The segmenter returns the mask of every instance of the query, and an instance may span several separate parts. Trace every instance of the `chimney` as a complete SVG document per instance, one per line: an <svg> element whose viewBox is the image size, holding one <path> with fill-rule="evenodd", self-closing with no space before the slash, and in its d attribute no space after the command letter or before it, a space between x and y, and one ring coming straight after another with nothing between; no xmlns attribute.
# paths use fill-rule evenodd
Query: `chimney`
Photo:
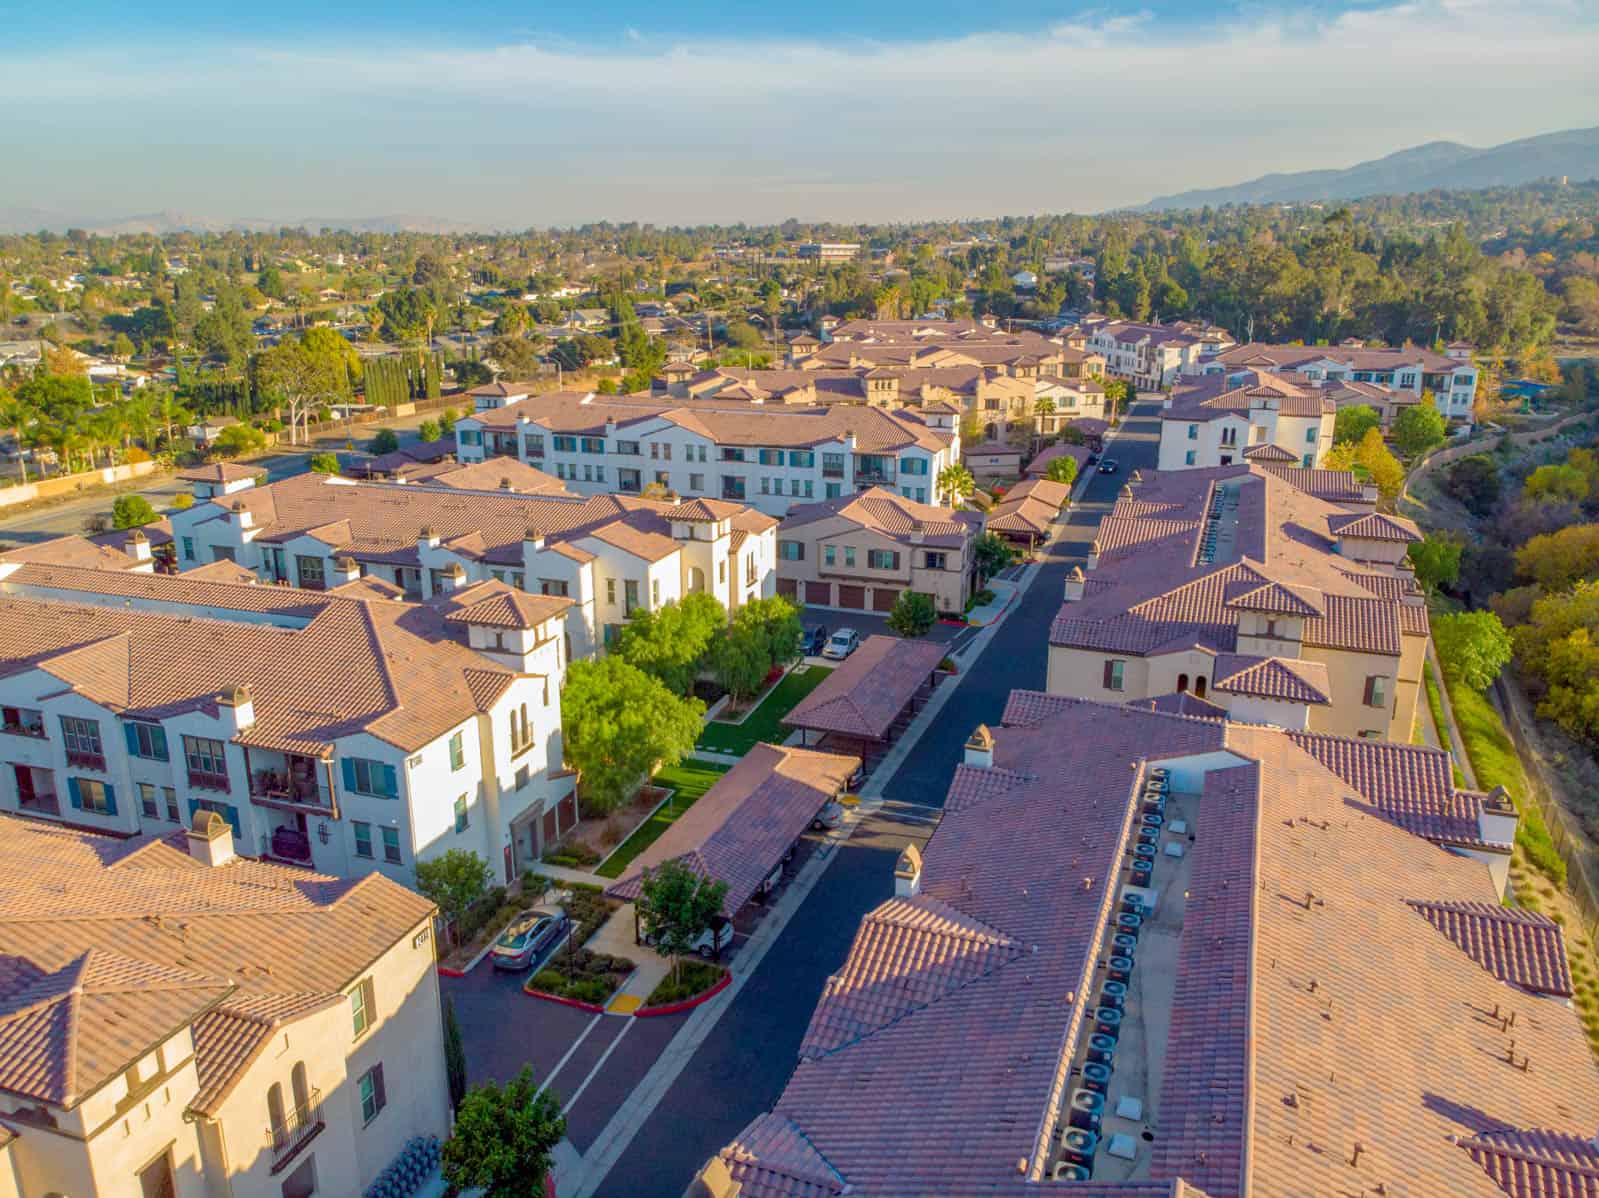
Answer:
<svg viewBox="0 0 1599 1198"><path fill-rule="evenodd" d="M192 858L209 867L217 867L234 861L235 853L231 829L227 821L214 811L200 810L195 813L192 828L186 831L188 853Z"/></svg>
<svg viewBox="0 0 1599 1198"><path fill-rule="evenodd" d="M253 527L253 518L251 514L246 508L242 500L235 500L231 506L236 522L241 529L248 529Z"/></svg>
<svg viewBox="0 0 1599 1198"><path fill-rule="evenodd" d="M512 492L514 489L511 479L503 475L499 482L499 490L506 492Z"/></svg>
<svg viewBox="0 0 1599 1198"><path fill-rule="evenodd" d="M134 529L127 538L124 547L128 556L137 561L143 562L152 560L152 550L147 536L140 529Z"/></svg>
<svg viewBox="0 0 1599 1198"><path fill-rule="evenodd" d="M1136 487L1142 484L1143 478L1141 470L1135 468L1131 473L1127 484L1131 487Z"/></svg>
<svg viewBox="0 0 1599 1198"><path fill-rule="evenodd" d="M360 576L359 567L352 557L344 554L334 559L332 565L332 581L335 586L350 583L358 580Z"/></svg>
<svg viewBox="0 0 1599 1198"><path fill-rule="evenodd" d="M231 723L233 732L243 731L254 725L253 702L253 695L249 686L233 686L222 692L217 701L221 709L224 722Z"/></svg>
<svg viewBox="0 0 1599 1198"><path fill-rule="evenodd" d="M525 555L528 551L539 552L545 548L545 534L537 528L531 526L525 529L523 539Z"/></svg>
<svg viewBox="0 0 1599 1198"><path fill-rule="evenodd" d="M1518 820L1516 809L1503 785L1498 785L1483 798L1478 820L1480 839L1487 843L1509 845L1514 843Z"/></svg>
<svg viewBox="0 0 1599 1198"><path fill-rule="evenodd" d="M1075 602L1083 599L1086 586L1086 579L1081 567L1074 565L1066 580L1064 588L1064 602Z"/></svg>
<svg viewBox="0 0 1599 1198"><path fill-rule="evenodd" d="M423 525L420 530L418 535L419 545L436 550L441 542L431 525Z"/></svg>
<svg viewBox="0 0 1599 1198"><path fill-rule="evenodd" d="M696 1176L685 1193L684 1198L738 1198L742 1191L742 1185L733 1179L726 1163L718 1156L710 1159Z"/></svg>
<svg viewBox="0 0 1599 1198"><path fill-rule="evenodd" d="M466 573L459 561L451 563L444 573L446 591L454 591L460 589L466 585Z"/></svg>
<svg viewBox="0 0 1599 1198"><path fill-rule="evenodd" d="M981 768L989 768L993 766L994 737L986 724L979 724L965 743L963 763Z"/></svg>
<svg viewBox="0 0 1599 1198"><path fill-rule="evenodd" d="M1119 492L1119 498L1128 499L1133 498L1133 490L1130 483L1124 483Z"/></svg>
<svg viewBox="0 0 1599 1198"><path fill-rule="evenodd" d="M921 851L915 843L908 843L896 861L895 870L895 897L916 897L921 891L923 865Z"/></svg>
<svg viewBox="0 0 1599 1198"><path fill-rule="evenodd" d="M1101 554L1101 544L1097 538L1091 544L1086 563L1087 569L1092 570L1097 568L1100 554Z"/></svg>

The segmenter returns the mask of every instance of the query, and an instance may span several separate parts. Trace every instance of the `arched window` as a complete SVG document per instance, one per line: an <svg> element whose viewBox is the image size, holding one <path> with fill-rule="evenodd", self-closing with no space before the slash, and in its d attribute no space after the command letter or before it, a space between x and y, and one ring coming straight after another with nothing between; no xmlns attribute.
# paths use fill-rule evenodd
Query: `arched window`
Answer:
<svg viewBox="0 0 1599 1198"><path fill-rule="evenodd" d="M282 1087L280 1083L273 1083L268 1092L269 1126L275 1134L283 1127L286 1121Z"/></svg>
<svg viewBox="0 0 1599 1198"><path fill-rule="evenodd" d="M291 1084L296 1112L303 1119L310 1104L310 1096L306 1068L304 1062L297 1062L293 1068L291 1076Z"/></svg>
<svg viewBox="0 0 1599 1198"><path fill-rule="evenodd" d="M706 581L703 569L697 566L691 566L689 572L689 589L691 593L704 593Z"/></svg>
<svg viewBox="0 0 1599 1198"><path fill-rule="evenodd" d="M1206 679L1202 676L1196 677L1194 693L1197 698L1204 698L1206 693Z"/></svg>
<svg viewBox="0 0 1599 1198"><path fill-rule="evenodd" d="M1178 675L1176 688L1178 693L1186 692L1189 685L1189 677L1185 672Z"/></svg>

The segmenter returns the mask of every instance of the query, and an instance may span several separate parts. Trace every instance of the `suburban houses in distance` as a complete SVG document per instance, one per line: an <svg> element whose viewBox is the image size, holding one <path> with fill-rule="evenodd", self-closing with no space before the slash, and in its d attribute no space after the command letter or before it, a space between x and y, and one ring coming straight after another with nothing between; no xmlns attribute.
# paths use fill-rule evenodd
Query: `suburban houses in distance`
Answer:
<svg viewBox="0 0 1599 1198"><path fill-rule="evenodd" d="M0 1197L230 1194L240 1198L362 1194L399 1159L430 1170L451 1124L431 902L377 873L352 882L276 864L237 859L225 819L202 811L190 828L130 841L0 815L0 868L7 880L0 941L7 965L7 995L0 1013Z"/></svg>
<svg viewBox="0 0 1599 1198"><path fill-rule="evenodd" d="M1232 375L1183 380L1164 397L1161 415L1158 469L1165 471L1226 466L1245 460L1260 460L1310 469L1320 467L1333 444L1336 404L1319 383L1303 382L1283 376L1245 372Z"/></svg>
<svg viewBox="0 0 1599 1198"><path fill-rule="evenodd" d="M1165 324L1111 319L1095 316L1084 319L1078 328L1087 336L1087 348L1104 359L1106 374L1132 382L1140 390L1156 391L1172 385L1181 373L1194 373L1202 359L1222 352L1236 343L1225 330L1199 322L1181 321Z"/></svg>

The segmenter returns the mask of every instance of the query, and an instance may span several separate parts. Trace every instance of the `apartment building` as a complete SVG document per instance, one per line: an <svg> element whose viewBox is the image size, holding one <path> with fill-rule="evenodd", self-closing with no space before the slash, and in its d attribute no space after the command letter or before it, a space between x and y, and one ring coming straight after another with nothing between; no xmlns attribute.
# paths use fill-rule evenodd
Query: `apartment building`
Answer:
<svg viewBox="0 0 1599 1198"><path fill-rule="evenodd" d="M894 411L863 404L830 404L811 407L758 404L736 399L691 401L560 392L528 398L458 420L456 431L462 461L479 461L497 454L513 456L554 475L581 495L616 491L619 502L653 485L687 498L731 501L781 518L795 504L840 496L875 486L889 486L920 502L939 502L936 479L943 468L959 459L955 413L903 408Z"/></svg>
<svg viewBox="0 0 1599 1198"><path fill-rule="evenodd" d="M885 488L873 488L862 493L793 508L778 529L777 592L803 604L846 610L888 612L904 590L930 595L938 611L963 613L975 581L974 543L983 523L980 514L921 504Z"/></svg>
<svg viewBox="0 0 1599 1198"><path fill-rule="evenodd" d="M559 691L567 658L560 630L571 599L522 593L495 581L468 586L425 605L399 601L393 588L366 578L323 593L162 575L12 563L0 566L0 615L12 629L0 651L0 810L123 837L187 827L201 810L221 815L231 833L231 851L349 878L377 872L409 885L417 862L459 847L481 855L507 881L535 862L546 843L575 822L574 777L563 769Z"/></svg>
<svg viewBox="0 0 1599 1198"><path fill-rule="evenodd" d="M796 250L796 256L801 259L829 263L851 261L859 257L861 250L860 243L801 243Z"/></svg>
<svg viewBox="0 0 1599 1198"><path fill-rule="evenodd" d="M203 810L187 826L127 840L0 815L0 868L8 882L0 943L7 965L0 988L0 1197L161 1195L165 1198L344 1198L364 1192L404 1155L424 1155L451 1127L430 902L376 873L355 881L235 857L226 821Z"/></svg>
<svg viewBox="0 0 1599 1198"><path fill-rule="evenodd" d="M1140 391L1156 391L1172 385L1180 374L1196 370L1202 358L1215 355L1234 344L1233 339L1222 329L1190 322L1160 324L1118 320L1085 321L1089 349L1105 358L1105 371L1114 377L1129 381Z"/></svg>
<svg viewBox="0 0 1599 1198"><path fill-rule="evenodd" d="M1216 352L1195 363L1188 373L1224 375L1246 370L1259 373L1296 374L1313 381L1377 384L1418 397L1425 391L1430 392L1439 411L1450 420L1470 425L1479 373L1472 360L1472 347L1458 343L1443 354L1418 347L1385 348L1369 347L1359 342L1346 342L1337 347L1271 344L1250 342Z"/></svg>
<svg viewBox="0 0 1599 1198"><path fill-rule="evenodd" d="M1260 460L1312 469L1320 466L1333 443L1337 403L1322 384L1256 372L1241 372L1224 376L1187 380L1164 397L1161 415L1158 469L1165 471L1214 468L1248 460Z"/></svg>
<svg viewBox="0 0 1599 1198"><path fill-rule="evenodd" d="M1224 710L1232 719L1352 737L1408 742L1417 706L1429 629L1425 604L1405 555L1421 535L1410 521L1318 499L1295 486L1296 470L1239 466L1134 477L1102 523L1090 550L1087 575L1076 571L1066 584L1065 602L1051 627L1047 689L1052 693L1127 703L1186 693Z"/></svg>
<svg viewBox="0 0 1599 1198"><path fill-rule="evenodd" d="M663 501L632 495L560 495L506 491L471 491L427 485L368 482L311 474L244 491L173 514L178 564L183 569L217 560L234 561L267 582L320 591L361 580L411 600L438 600L474 583L497 581L525 594L570 600L564 611L566 659L591 657L639 606L653 610L690 592L709 592L730 610L775 592L775 518L739 504L710 499ZM498 470L517 467L514 458L468 468Z"/></svg>
<svg viewBox="0 0 1599 1198"><path fill-rule="evenodd" d="M973 731L929 841L907 846L894 867L894 894L866 915L845 958L825 983L784 1092L705 1165L692 1192L717 1198L836 1194L1127 1198L1367 1194L1471 1198L1587 1193L1599 1168L1599 1075L1571 996L1574 986L1560 925L1542 914L1501 906L1499 882L1518 821L1505 796L1457 789L1444 751L1326 736L1014 690L998 727Z"/></svg>

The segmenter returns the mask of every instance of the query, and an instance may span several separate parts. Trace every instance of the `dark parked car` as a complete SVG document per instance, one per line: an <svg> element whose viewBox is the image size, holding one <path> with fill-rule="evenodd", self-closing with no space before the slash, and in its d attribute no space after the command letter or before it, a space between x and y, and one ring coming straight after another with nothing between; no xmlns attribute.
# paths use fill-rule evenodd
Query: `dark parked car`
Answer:
<svg viewBox="0 0 1599 1198"><path fill-rule="evenodd" d="M815 656L821 654L828 638L828 630L826 626L820 623L805 626L803 634L801 651L804 656Z"/></svg>
<svg viewBox="0 0 1599 1198"><path fill-rule="evenodd" d="M529 969L539 957L557 942L567 929L569 921L563 910L537 907L520 917L508 927L495 943L490 953L491 962L497 968L517 970Z"/></svg>
<svg viewBox="0 0 1599 1198"><path fill-rule="evenodd" d="M1099 474L1115 474L1119 468L1119 465L1115 459L1109 458L1104 458L1098 463L1097 470Z"/></svg>

